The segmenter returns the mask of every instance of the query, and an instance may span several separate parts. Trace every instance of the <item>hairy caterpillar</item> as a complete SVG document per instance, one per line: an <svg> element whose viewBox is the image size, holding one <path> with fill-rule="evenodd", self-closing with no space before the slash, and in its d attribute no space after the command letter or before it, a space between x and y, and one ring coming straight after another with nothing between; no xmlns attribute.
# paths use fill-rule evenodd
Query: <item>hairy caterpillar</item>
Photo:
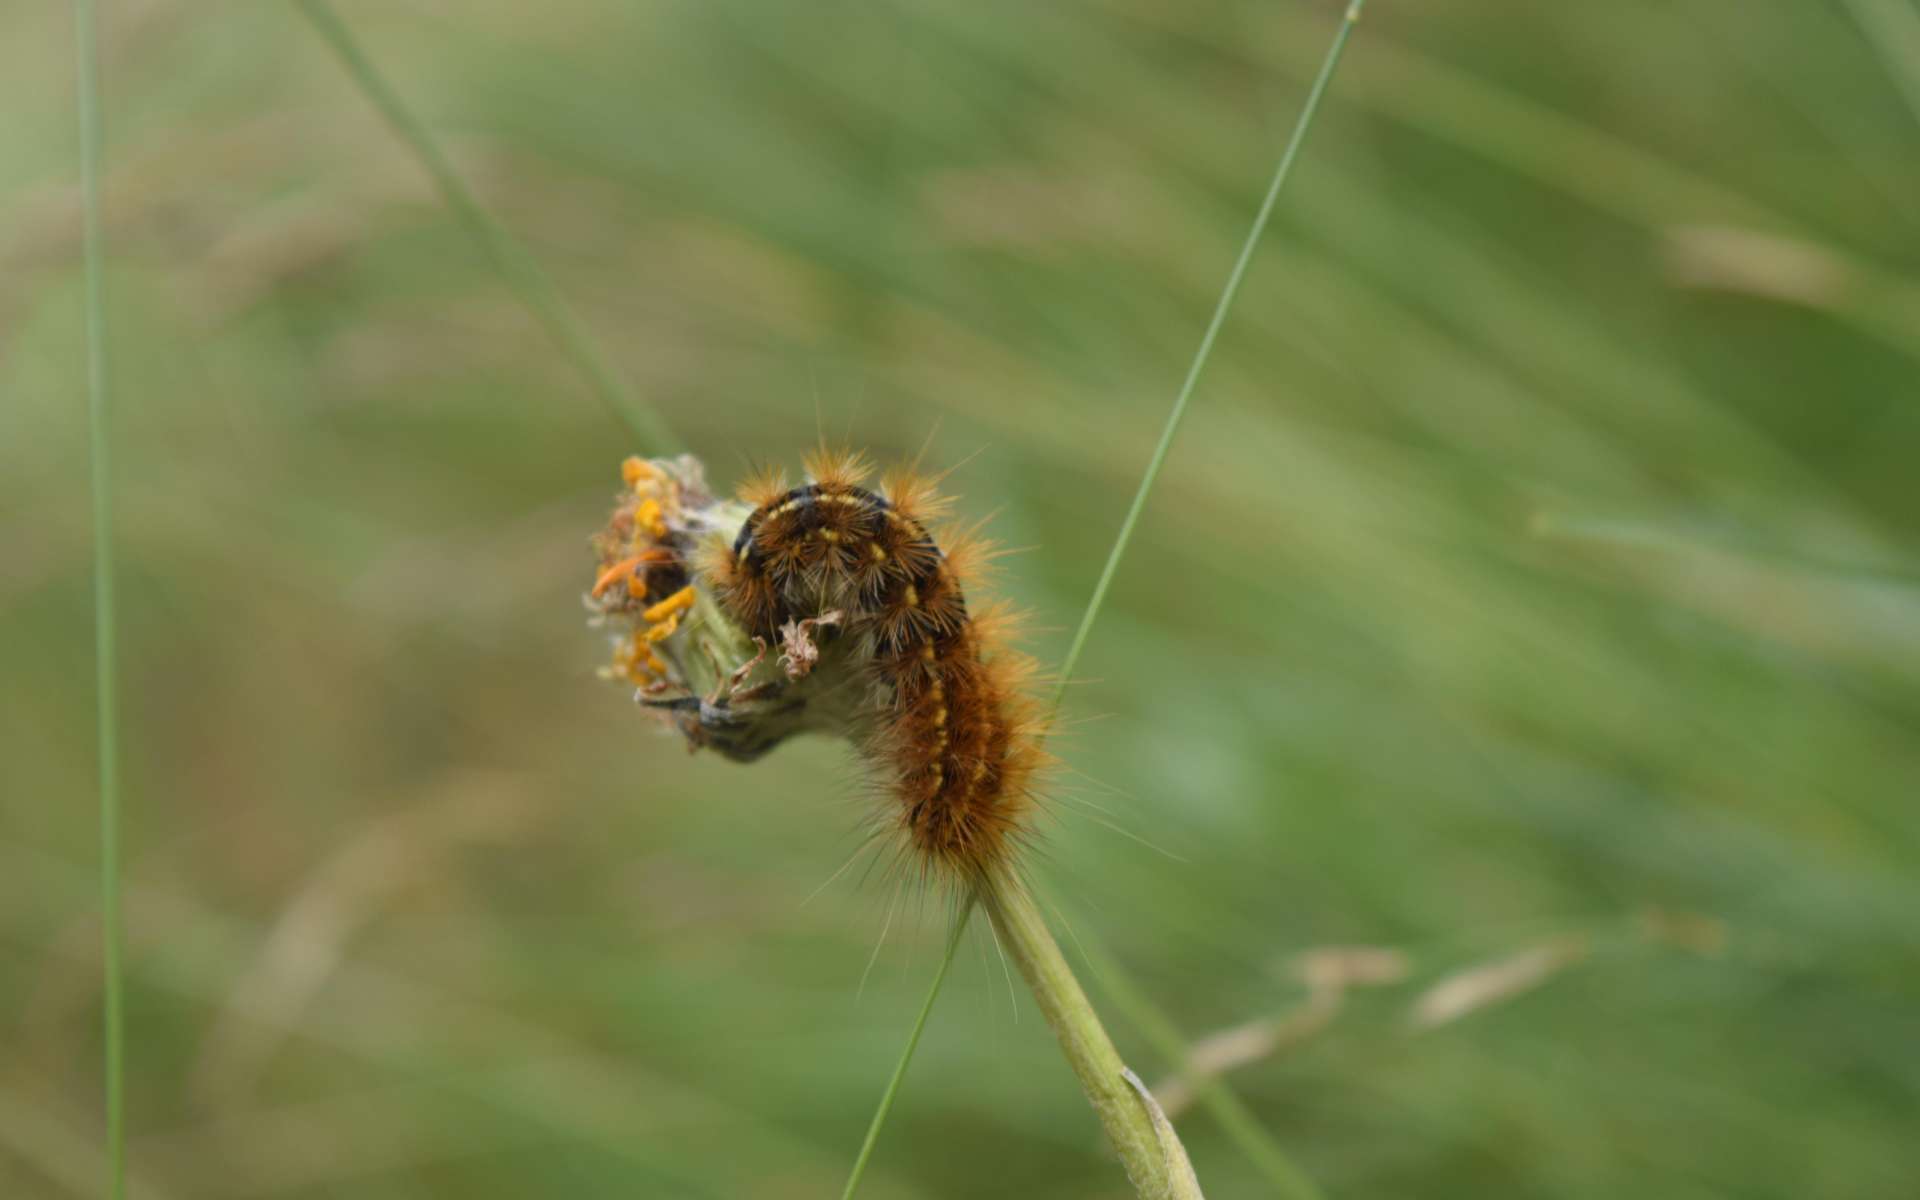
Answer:
<svg viewBox="0 0 1920 1200"><path fill-rule="evenodd" d="M765 473L745 484L734 506L712 500L693 460L626 464L629 493L600 542L602 568L589 604L635 618L634 634L618 643L613 673L640 685L645 702L668 713L694 746L709 745L738 760L751 760L797 731L824 730L851 737L874 767L887 798L886 824L899 830L925 874L969 878L1010 861L1032 814L1031 784L1042 760L1034 710L1025 692L1031 662L1003 645L1011 618L1004 608L969 606L966 594L992 552L972 531L930 532L949 505L931 480L908 469L889 473L874 490L864 486L874 470L863 454L822 449L806 457L807 483L790 488L782 474Z"/></svg>

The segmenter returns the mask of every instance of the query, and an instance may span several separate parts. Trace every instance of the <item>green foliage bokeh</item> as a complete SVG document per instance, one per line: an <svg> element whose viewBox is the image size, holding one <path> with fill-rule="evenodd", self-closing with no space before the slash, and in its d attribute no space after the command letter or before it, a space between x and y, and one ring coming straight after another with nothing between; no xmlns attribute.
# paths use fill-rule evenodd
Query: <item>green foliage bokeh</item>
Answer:
<svg viewBox="0 0 1920 1200"><path fill-rule="evenodd" d="M1232 318L1070 695L1064 774L1039 859L1068 926L1091 928L1191 1039L1301 1004L1296 956L1326 945L1398 947L1413 976L1355 994L1324 1033L1231 1079L1261 1121L1331 1196L1896 1197L1913 1186L1920 1045L1920 121L1895 82L1907 64L1833 4L1695 0L1588 5L1373 1ZM289 5L108 5L106 214L120 482L133 1177L154 1196L823 1196L835 1193L939 951L942 908L848 870L864 799L842 746L795 744L752 770L685 753L594 672L605 650L578 603L627 438L443 208L422 173ZM694 2L414 3L341 9L480 195L720 483L826 436L956 469L950 486L1012 546L1003 589L1040 616L1034 651L1057 662L1338 13L1324 3ZM9 5L0 22L0 990L0 1195L63 1197L97 1168L98 1012L88 520L69 28L59 6ZM982 932L963 953L868 1178L869 1197L1097 1197L1120 1186L1071 1077ZM1560 938L1587 952L1540 986L1432 1030L1407 1018L1423 985ZM1237 1147L1197 1110L1180 1127L1211 1196L1263 1194ZM1168 1067L1118 1018L1121 1048L1150 1080Z"/></svg>

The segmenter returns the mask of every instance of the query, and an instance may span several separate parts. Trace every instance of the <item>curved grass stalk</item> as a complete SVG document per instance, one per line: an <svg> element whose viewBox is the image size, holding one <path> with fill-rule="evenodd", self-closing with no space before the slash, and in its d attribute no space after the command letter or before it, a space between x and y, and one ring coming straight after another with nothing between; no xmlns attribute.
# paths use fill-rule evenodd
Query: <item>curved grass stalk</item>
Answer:
<svg viewBox="0 0 1920 1200"><path fill-rule="evenodd" d="M76 81L81 173L90 478L92 518L97 742L104 991L104 1077L107 1195L115 1200L125 1195L124 1067L125 1049L123 936L120 895L121 813L117 687L117 621L115 596L111 446L106 345L103 244L100 214L101 115L99 110L97 9L94 0L75 0Z"/></svg>
<svg viewBox="0 0 1920 1200"><path fill-rule="evenodd" d="M665 455L679 445L663 418L624 382L615 367L532 255L486 212L423 123L406 105L353 37L352 32L326 0L294 0L297 6L392 129L414 153L451 209L505 281L586 378L605 405L639 443L636 449L649 456Z"/></svg>
<svg viewBox="0 0 1920 1200"><path fill-rule="evenodd" d="M1007 872L988 880L982 889L982 902L1002 942L1035 996L1036 1003L1055 1034L1137 1195L1148 1200L1203 1200L1183 1145L1134 1073L1127 1068L1061 952L1024 882Z"/></svg>
<svg viewBox="0 0 1920 1200"><path fill-rule="evenodd" d="M983 881L979 897L1050 1024L1139 1196L1153 1200L1189 1200L1202 1195L1177 1134L1119 1057L1022 881L1005 873ZM1048 726L1057 718L1067 686L1181 424L1188 405L1286 181L1364 5L1364 0L1350 0L1216 306L1070 645L1048 706ZM925 1020L945 981L946 965L971 913L971 904L956 917L949 939L948 957L934 979L916 1025L876 1113L843 1199L850 1199L915 1049ZM1294 1195L1314 1196L1312 1185L1276 1147L1261 1139L1280 1170L1295 1181ZM1239 1108L1241 1133L1252 1118Z"/></svg>

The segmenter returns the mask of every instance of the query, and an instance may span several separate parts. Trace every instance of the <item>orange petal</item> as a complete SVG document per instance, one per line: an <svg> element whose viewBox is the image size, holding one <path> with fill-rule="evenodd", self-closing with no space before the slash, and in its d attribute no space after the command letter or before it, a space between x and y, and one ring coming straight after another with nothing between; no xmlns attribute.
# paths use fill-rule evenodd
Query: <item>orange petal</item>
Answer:
<svg viewBox="0 0 1920 1200"><path fill-rule="evenodd" d="M672 556L670 551L655 547L610 565L596 578L591 594L597 598L623 576L629 577L629 591L633 590L632 583L638 577L631 574L644 564L668 561Z"/></svg>
<svg viewBox="0 0 1920 1200"><path fill-rule="evenodd" d="M618 580L629 575L644 562L644 556L638 555L616 562L604 569L596 579L591 591L593 597L599 597Z"/></svg>
<svg viewBox="0 0 1920 1200"><path fill-rule="evenodd" d="M630 487L636 487L644 481L658 480L662 473L651 463L637 456L631 456L623 461L621 469L624 482Z"/></svg>
<svg viewBox="0 0 1920 1200"><path fill-rule="evenodd" d="M667 529L662 517L662 506L658 500L649 498L643 501L636 510L635 519L637 525L644 529L656 539L666 537Z"/></svg>
<svg viewBox="0 0 1920 1200"><path fill-rule="evenodd" d="M642 612L642 619L650 623L657 623L676 613L690 609L695 602L696 592L694 585L689 585Z"/></svg>

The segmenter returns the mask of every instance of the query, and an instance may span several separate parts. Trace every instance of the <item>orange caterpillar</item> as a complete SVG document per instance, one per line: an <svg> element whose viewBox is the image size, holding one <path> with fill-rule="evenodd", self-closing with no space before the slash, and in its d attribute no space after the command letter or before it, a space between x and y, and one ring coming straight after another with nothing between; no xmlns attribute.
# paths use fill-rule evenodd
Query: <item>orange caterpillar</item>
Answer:
<svg viewBox="0 0 1920 1200"><path fill-rule="evenodd" d="M862 486L873 470L863 455L822 449L805 460L810 483L790 489L778 474L765 474L741 490L742 500L754 506L730 547L716 546L701 567L723 610L750 635L772 642L845 653L871 689L864 703L869 753L880 765L901 826L923 867L968 879L1007 863L1017 846L1033 806L1029 789L1042 758L1035 712L1025 690L1031 662L1001 646L1009 619L1004 610L969 612L964 587L990 556L990 548L969 533L954 533L943 549L926 527L948 507L930 480L908 471L891 472L875 491Z"/></svg>

